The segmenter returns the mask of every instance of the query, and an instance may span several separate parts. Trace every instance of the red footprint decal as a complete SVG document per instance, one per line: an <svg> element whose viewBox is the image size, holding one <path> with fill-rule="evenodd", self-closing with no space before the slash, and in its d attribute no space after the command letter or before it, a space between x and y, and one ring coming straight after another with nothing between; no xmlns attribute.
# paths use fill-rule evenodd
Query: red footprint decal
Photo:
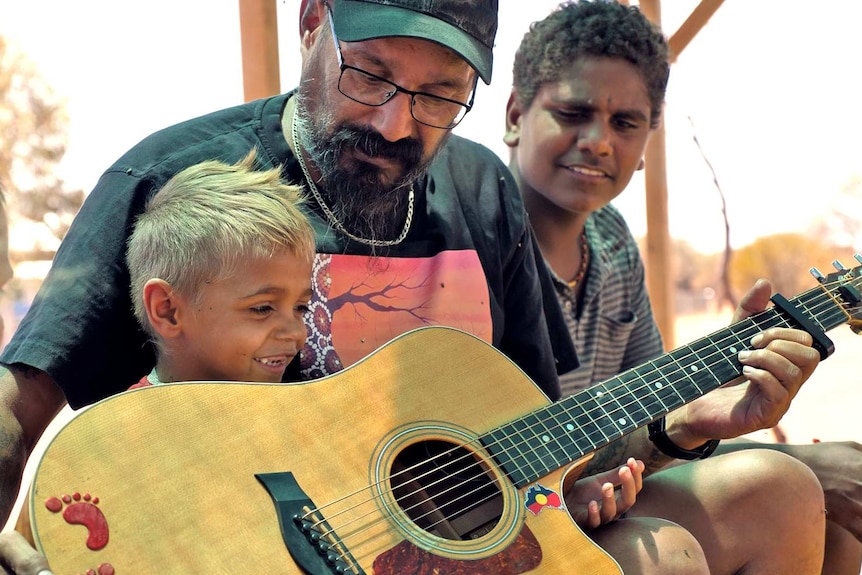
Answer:
<svg viewBox="0 0 862 575"><path fill-rule="evenodd" d="M85 526L88 530L87 547L94 551L101 550L107 545L109 538L108 524L104 515L97 506L99 502L98 497L92 497L88 492L83 495L75 491L72 495L63 495L62 498L49 497L44 504L49 511L57 513L63 510L62 517L70 524ZM102 563L97 570L88 569L84 575L115 575L114 567L108 563Z"/></svg>
<svg viewBox="0 0 862 575"><path fill-rule="evenodd" d="M45 505L48 510L57 513L65 506L63 517L68 523L85 526L88 530L87 547L92 550L100 550L107 545L109 537L108 523L104 515L97 506L99 499L88 494L82 495L76 492L71 495L63 495L62 500L55 497L47 498Z"/></svg>

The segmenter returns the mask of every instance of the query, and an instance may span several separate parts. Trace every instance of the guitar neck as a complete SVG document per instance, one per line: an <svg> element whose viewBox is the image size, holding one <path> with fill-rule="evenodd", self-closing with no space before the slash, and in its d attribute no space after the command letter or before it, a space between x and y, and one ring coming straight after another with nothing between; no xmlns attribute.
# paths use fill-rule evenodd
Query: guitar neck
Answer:
<svg viewBox="0 0 862 575"><path fill-rule="evenodd" d="M741 376L742 366L737 357L739 352L749 348L752 337L770 327L799 327L800 313L821 333L845 323L847 315L831 294L821 286L807 291L787 303L795 307L791 315L774 307L624 372L613 378L572 395L491 431L482 437L481 441L517 486L522 487L609 444L619 438Z"/></svg>

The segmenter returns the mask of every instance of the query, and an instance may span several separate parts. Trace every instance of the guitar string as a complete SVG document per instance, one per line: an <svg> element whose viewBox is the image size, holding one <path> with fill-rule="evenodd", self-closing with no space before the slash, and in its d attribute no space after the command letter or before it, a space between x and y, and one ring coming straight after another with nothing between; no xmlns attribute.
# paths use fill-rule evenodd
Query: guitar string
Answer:
<svg viewBox="0 0 862 575"><path fill-rule="evenodd" d="M339 540L347 544L349 540L353 539L355 535L360 535L364 532L361 529L358 533L356 532L347 533L343 532L339 535ZM363 526L363 529L367 529L380 522L386 519L384 518L378 518L378 520L366 526ZM359 518L354 519L354 521L360 520L368 515L373 514L375 510L373 509L367 513ZM475 476L475 478L483 477L481 476L485 473L480 473ZM331 515L328 519L328 522L331 526L332 522L330 519L333 517ZM343 530L344 526L343 525L338 528ZM415 519L421 519L424 517L420 516L421 517ZM356 545L352 541L349 543ZM471 443L475 444L475 440ZM405 511L409 511L409 508L405 510ZM530 440L528 440L523 442L525 443ZM476 505L475 503L472 505ZM352 521L348 523L352 523Z"/></svg>
<svg viewBox="0 0 862 575"><path fill-rule="evenodd" d="M717 362L711 362L708 360L721 352L716 350L709 355L705 358L701 358L701 360L704 360L704 366L711 371L716 366L730 359L723 356L719 357ZM761 331L767 327L771 327L770 325L766 325L762 320L756 324L757 329L753 331L748 331L743 333L745 339L753 335L757 332ZM656 373L660 373L663 369L659 369L654 371L649 372L645 372L637 375L637 380L632 380L635 381L639 380L643 383L646 376L652 375ZM773 322L778 321L779 324L784 321L782 317L775 314L772 318L764 318ZM679 365L680 361L678 360L683 360L687 359L696 354L690 354L687 356L682 356L674 359L674 364ZM637 391L640 390L631 386L632 381L628 382L622 382L626 387L628 391ZM716 344L727 344L728 339L726 336L725 338L717 340L715 347L720 347ZM621 408L626 408L634 404L636 402L632 401L627 404L623 404L618 402ZM617 388L610 387L606 389L606 392L611 392L616 391L620 389L619 385ZM603 406L597 406L598 411L603 411ZM816 312L818 317L823 316L822 312ZM590 410L585 410L582 412L589 414L591 413ZM697 387L697 383L692 379L692 383ZM676 372L683 372L683 369L677 369ZM690 345L682 349L691 349ZM577 403L579 407L583 406L583 403ZM699 341L702 341L709 338L710 337L704 338ZM743 343L741 338L738 343ZM734 333L730 333L731 336L735 335ZM540 423L544 423L540 419ZM523 469L519 469L519 471L523 471ZM701 390L701 396L703 393ZM583 431L582 427L580 431ZM658 399L661 401L661 398Z"/></svg>
<svg viewBox="0 0 862 575"><path fill-rule="evenodd" d="M461 511L469 511L470 508L476 506L497 496L497 493L493 493L480 500L475 502L471 502L468 506L464 507ZM449 518L445 516L437 522L431 524L428 528L433 527L442 522L447 520ZM487 478L487 474L483 471L474 477L477 478L484 476ZM472 494L474 492L471 492L464 494L457 499L462 499ZM478 468L479 468L479 463L473 460L472 466ZM368 526L369 527L385 519L385 518L377 521ZM419 519L426 518L428 514L425 515L418 518ZM363 533L360 530L358 534ZM467 470L466 466L463 470Z"/></svg>
<svg viewBox="0 0 862 575"><path fill-rule="evenodd" d="M461 459L467 459L469 463L457 471L462 473L472 467L479 469L479 473L463 482L465 484L471 480L480 478L487 475L481 468L477 462L468 455ZM475 490L462 494L455 499L447 501L445 505L450 505L473 494ZM442 491L435 494L437 498L461 486L456 484L448 489ZM477 502L471 502L469 505L475 506L484 501L496 496L496 494L491 494L484 499ZM410 507L403 508L405 512L409 512L414 508L422 504L421 500L420 502ZM428 484L424 484L423 490L427 490L431 487L435 486L439 481ZM469 510L470 506L462 508L459 512ZM559 462L554 454L551 453L559 467ZM415 519L422 519L426 518L428 514L421 516ZM420 491L418 490L408 495L416 494ZM540 424L544 425L542 420L538 420ZM548 427L544 426L545 430L550 431ZM529 442L529 438L523 442L525 443ZM354 521L362 518L365 516L354 519ZM566 454L565 449L562 454ZM440 520L445 522L445 518ZM611 436L605 436L607 439ZM437 524L431 524L432 527ZM755 333L753 330L751 333Z"/></svg>
<svg viewBox="0 0 862 575"><path fill-rule="evenodd" d="M476 478L480 477L484 474L480 474L476 476ZM476 465L476 463L477 462L473 461L473 465ZM497 495L492 495L488 497L494 497ZM464 496L460 497L458 498L460 499L464 497ZM470 509L468 508L463 508L466 509ZM454 486L453 488L450 489L454 489ZM608 438L610 438L609 435ZM466 468L467 467L463 468L466 469ZM754 333L753 331L752 333ZM469 495L468 493L467 495ZM422 518L421 516L420 518Z"/></svg>
<svg viewBox="0 0 862 575"><path fill-rule="evenodd" d="M714 363L712 364L706 364L707 367L712 367L716 365L718 365ZM642 377L646 375L648 375L652 372L647 372L640 377ZM756 333L756 329L755 331L752 331L751 334L752 334ZM613 388L608 388L612 391L613 391ZM660 371L662 370L657 370ZM681 370L676 370L679 371ZM626 406L621 406L624 407ZM760 327L762 328L762 326ZM762 331L762 329L760 330ZM714 355L713 353L712 355Z"/></svg>
<svg viewBox="0 0 862 575"><path fill-rule="evenodd" d="M461 457L461 459L473 462L472 464L463 468L459 472L468 470L470 466L479 468L481 472L475 476L469 479L474 479L481 478L483 475L487 477L487 475L476 460L475 461L469 453ZM748 322L756 324L752 327L756 327L757 329L752 330L750 326L742 331L745 339L750 339L749 333L752 335L762 330L762 326L758 327L756 323L752 318L748 318L739 323ZM321 511L326 508L335 504L342 500L349 498L364 491L367 488L363 488L363 489L351 494L345 496L318 508ZM453 452L459 448L465 448L465 449L469 446L477 447L477 440L474 440L461 446L456 446L449 450L450 453ZM444 452L439 454L433 458L416 464L411 468L415 468L434 459L438 459L445 456L448 452ZM805 297L811 295L811 292L817 292L816 288L815 290L810 290L806 292L797 298L797 303L804 304L803 299L804 301ZM766 318L773 321L778 320L779 324L784 323L788 323L780 315L774 314L774 317L770 318ZM720 362L713 363L711 364L707 363L704 365L708 368L713 367L728 360L728 358L722 356ZM327 517L327 522L331 524L330 519L333 517L337 517L347 511L342 511L334 515ZM825 304L820 305L821 308L824 305L829 305L829 310L834 311L835 307L828 301L826 301ZM458 484L448 489L437 494L438 496L444 494L449 491L458 487ZM557 460L556 455L546 446L545 447L556 462ZM520 442L520 446L521 445L528 444L532 441L528 438ZM369 501L373 501L373 498L361 503L357 504L349 509L353 509ZM408 469L398 473L394 474L389 477L395 477L401 473L406 473L410 471L410 467ZM544 428L547 431L551 431L545 424L544 426L544 421L540 419L539 422ZM528 422L527 427L527 432L536 425ZM601 405L591 411L604 411ZM815 312L813 315L816 317L823 315L823 312ZM613 435L605 435L605 440L611 440L613 437ZM408 509L407 507L406 511L411 510L417 506L423 504L421 502ZM466 496L469 496L472 492L465 494L454 501L461 499ZM736 334L734 334L739 341L739 343L743 343L743 339L739 339L740 336ZM646 374L639 376L638 375L639 379L643 379L643 376L648 374L652 372L647 372ZM628 406L620 404L617 402L622 409ZM513 442L513 447L518 447L519 444ZM686 358L697 354L689 354L689 356L683 356L683 358ZM555 424L551 427L555 427L559 425L559 422L555 422ZM430 484L425 487L434 486L437 482ZM448 464L450 465L456 462L457 461L449 461ZM566 450L562 448L563 455L566 455ZM490 498L496 497L496 493L489 496ZM628 389L632 391L636 391L637 390L630 387ZM519 431L519 435L523 435L523 430ZM407 495L414 495L419 491L417 491ZM715 333L719 333L722 331L727 331L727 329L721 330ZM714 355L720 352L714 352L709 355ZM461 510L469 510L469 507L466 507ZM710 338L707 336L706 338L702 338L700 341ZM724 340L719 340L720 343L729 338L724 338ZM684 346L683 349L690 348L690 346ZM588 410L584 413L589 414L591 410ZM635 402L631 402L627 405L633 405ZM422 475L418 477L413 479L421 479ZM524 471L519 466L519 471ZM843 305L839 308L843 311ZM558 466L561 466L560 462L557 462ZM524 420L526 416L519 419ZM425 517L421 516L418 518L421 519ZM695 387L698 387L696 383L695 382ZM675 371L683 371L679 369ZM607 417L607 413L605 413L605 417ZM733 327L739 327L739 324L738 325ZM568 408L565 408L568 413ZM495 481L491 483L496 483L496 479ZM840 315L846 315L845 313ZM659 372L662 370L656 370ZM356 520L349 522L351 523ZM462 482L463 484L467 482ZM369 488L373 486L368 486ZM391 490L388 491L391 493ZM535 449L532 451L536 451Z"/></svg>
<svg viewBox="0 0 862 575"><path fill-rule="evenodd" d="M478 501L472 502L469 505L474 507L486 501L496 497L496 493L493 493ZM473 491L466 493L462 495L456 499L449 502L446 504L450 504L454 502L468 497L476 491L475 488ZM479 463L473 460L469 466L469 467L473 467L479 469ZM487 477L487 474L482 471L471 479L479 478L483 476ZM435 523L432 523L430 527L434 527L439 523L446 520L445 516L444 518ZM461 509L461 511L466 511L471 508L468 506ZM468 469L468 467L464 467L461 471L464 471ZM410 508L405 508L406 512L410 510ZM424 516L420 516L419 519L426 517ZM543 423L542 420L539 420L539 423ZM544 429L548 429L546 425ZM772 318L775 319L782 319L780 318ZM453 486L450 490L455 488ZM754 331L749 333L755 333ZM821 315L823 314L818 314ZM556 461L556 456L555 459Z"/></svg>
<svg viewBox="0 0 862 575"><path fill-rule="evenodd" d="M475 507L485 501L487 501L497 496L496 493L493 493L478 501L471 502L467 507L463 507L461 511L465 511L469 510L471 506ZM468 497L473 494L476 490L474 490L468 493L463 494L456 499L451 501L446 504L450 504L455 501ZM447 520L447 517L445 517L434 523L433 523L428 527L433 527L442 522ZM479 469L479 463L474 460L470 466ZM483 470L473 478L479 478L483 476L487 477ZM418 519L426 518L428 514L424 516L419 516ZM467 470L469 467L464 467L461 471ZM408 511L411 508L407 508Z"/></svg>
<svg viewBox="0 0 862 575"><path fill-rule="evenodd" d="M775 317L777 318L773 318L773 320L776 319L782 319L779 317ZM532 424L531 424L527 427L532 427ZM801 297L797 299L802 299L802 296L799 296ZM467 457L471 457L468 453ZM452 450L457 449L457 445L454 449ZM818 315L823 315L819 313L818 311ZM607 436L609 440L610 437L611 436ZM476 477L481 477L481 474L478 476ZM541 421L540 419L540 423L544 423ZM470 443L475 443L475 441L474 441ZM475 460L473 463L476 464ZM802 295L806 295L808 294L804 294ZM750 333L754 333L756 332L752 332ZM546 425L545 428L546 429L547 429ZM466 467L463 469L467 469ZM714 364L713 364L711 365L716 365ZM522 443L527 443L525 442L524 442ZM437 456L440 457L440 455ZM565 454L565 449L564 452ZM556 456L555 459L556 461ZM624 407L623 405L622 407ZM417 465L419 465L418 463Z"/></svg>
<svg viewBox="0 0 862 575"><path fill-rule="evenodd" d="M826 294L840 310L844 312L844 315L848 323L852 328L856 329L862 327L862 318L855 318L843 307L838 299L835 294L831 293L828 289L822 289Z"/></svg>
<svg viewBox="0 0 862 575"><path fill-rule="evenodd" d="M491 498L496 497L496 492L487 496L483 499L472 503L471 505L475 507L484 502L491 499ZM461 496L457 499L447 503L447 505L470 495L473 492L471 492ZM433 527L439 523L448 519L445 516L436 523L432 523L430 527ZM469 506L462 508L461 512L462 511L469 511L470 507ZM477 464L475 462L471 465L475 466ZM481 474L476 477L482 477L483 474ZM419 517L422 518L422 516Z"/></svg>
<svg viewBox="0 0 862 575"><path fill-rule="evenodd" d="M825 315L830 315L835 319L840 318L853 319L853 317L830 292L821 285L821 291L825 291L828 298L832 300L833 303L837 304L835 307L831 306L829 301L820 301L814 306L810 306L810 302L806 302L806 300L816 300L821 293L816 288L808 291L796 298L799 305L807 311L808 311L810 315L815 317L815 319L824 317L824 312L820 311L812 311L818 307L822 308L827 305L828 310L836 313L829 314L827 311ZM699 362L711 372L713 380L719 380L720 378L716 377L715 373L712 373L712 368L725 362L730 361L730 357L724 357L719 349L707 355L699 358ZM781 325L782 323L786 323L781 315L774 313L771 318L765 318L771 321L768 325L765 321L756 322L758 330L755 331L762 331L767 327L771 327L774 325ZM545 420L541 419L537 419L537 424L542 426L544 430L550 433L552 429L545 425ZM703 395L707 393L702 390L693 378L691 382L698 391L698 396ZM623 411L635 403L633 401L626 405L619 402L617 398L614 399ZM709 363L709 358L713 357L717 354L720 354L719 362L713 363ZM561 462L557 460L556 456L549 448L549 454L552 455L557 466L561 465ZM743 339L747 339L749 335L756 332L748 332L745 337L740 339L737 335L740 344L743 344ZM560 448L564 456L568 455L568 451L564 448ZM668 409L659 396L658 400L662 405L664 409ZM528 424L528 430L533 427L536 427L532 424ZM836 326L841 323L841 321L833 321ZM676 372L683 372L684 370L680 367ZM729 330L725 329L715 333L726 332ZM708 335L707 337L701 339L700 341L710 339ZM455 488L450 488L450 489L440 493L445 493ZM605 439L610 439L611 436L605 435ZM564 462L568 462L570 458L566 457ZM643 381L643 375L637 376ZM714 347L717 347L716 342L712 342ZM678 361L674 359L675 364L679 365ZM640 402L635 395L635 399L639 404ZM525 442L532 441L528 437ZM584 405L576 402L579 407ZM523 435L523 431L518 431L519 434ZM589 413L589 410L583 410L581 411ZM559 421L555 421L555 424L559 425ZM631 391L631 388L627 388L626 391ZM640 407L644 407L642 403ZM735 335L732 332L731 335ZM725 341L728 338L724 338ZM612 390L614 388L608 388ZM681 396L680 399L684 399ZM684 403L688 403L685 400ZM603 406L597 406L600 408ZM523 471L521 468L519 471Z"/></svg>
<svg viewBox="0 0 862 575"><path fill-rule="evenodd" d="M448 505L455 501L457 501L466 497L468 497L473 494L476 490L475 488L473 491L466 493L463 494L456 499L446 503ZM496 493L493 493L478 502L471 502L470 505L474 506L482 502L490 499L496 497ZM772 315L776 317L770 318L766 318L770 320L770 323L774 323L775 320L779 320L778 321L779 326L782 323L783 319L775 314ZM805 307L804 299L806 294L802 294L804 295L797 298L801 306ZM543 420L539 418L538 423L541 424L547 431L551 430L545 425ZM436 523L432 523L429 527L433 527L440 522L448 520L445 516ZM474 460L473 459L471 466L474 467L479 468L479 463ZM477 477L481 477L484 475L487 479L487 473L486 475L483 470L483 472L476 476ZM698 388L702 396L703 392L703 391L699 389L699 388L696 383L697 382L692 381L692 383L694 383L696 388ZM464 471L468 469L469 468L465 467L458 471L460 472ZM762 329L764 324L764 323L760 321L760 325ZM708 363L706 363L707 368L709 368L712 366ZM533 424L528 424L528 428L534 427L533 426ZM699 341L702 341L708 339L708 337L707 338L703 338ZM469 507L465 507L464 510L469 510ZM701 358L701 362L703 362L705 358ZM358 518L353 521L351 521L351 523L359 519L361 518ZM663 403L659 397L659 401L663 404ZM522 434L521 430L517 433ZM563 449L564 454L566 453L565 449ZM556 461L556 456L554 456L554 460ZM456 487L451 487L450 490L455 488ZM422 518L426 516L421 516L418 518ZM842 323L840 322L836 322L836 326L838 323ZM440 493L444 493L449 490L445 490L447 491L442 492ZM709 355L711 356L715 354L714 353ZM620 405L621 407L625 407L621 404ZM457 445L454 449L452 450L457 449ZM740 338L740 343L742 343L742 341ZM746 334L746 339L748 335L749 334ZM849 314L845 314L851 317ZM756 322L752 322L756 324L758 323ZM770 325L766 327L771 327L771 325ZM474 441L470 443L475 443L475 441ZM471 457L469 455L469 453L467 457ZM728 358L724 358L725 360ZM559 462L557 462L558 464L559 466ZM342 555L344 555L343 552ZM753 333L755 332L750 332ZM711 364L714 365L716 364ZM438 496L440 495L439 493Z"/></svg>

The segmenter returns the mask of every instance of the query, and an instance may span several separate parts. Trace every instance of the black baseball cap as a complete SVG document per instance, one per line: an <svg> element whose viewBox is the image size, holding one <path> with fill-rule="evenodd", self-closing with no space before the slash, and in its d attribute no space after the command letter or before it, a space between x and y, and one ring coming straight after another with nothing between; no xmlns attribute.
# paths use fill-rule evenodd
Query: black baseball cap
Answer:
<svg viewBox="0 0 862 575"><path fill-rule="evenodd" d="M396 36L414 37L433 41L451 49L462 57L471 65L486 84L491 82L493 58L492 52L497 26L498 0L333 0L333 21L338 39L349 42Z"/></svg>

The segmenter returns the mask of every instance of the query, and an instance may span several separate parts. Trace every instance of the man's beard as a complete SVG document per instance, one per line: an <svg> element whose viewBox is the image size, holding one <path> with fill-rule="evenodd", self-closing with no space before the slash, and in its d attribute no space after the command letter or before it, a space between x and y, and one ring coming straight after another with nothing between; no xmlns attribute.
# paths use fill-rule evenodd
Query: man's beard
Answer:
<svg viewBox="0 0 862 575"><path fill-rule="evenodd" d="M315 119L310 119L304 103L299 101L296 118L299 142L309 159L320 172L319 190L333 213L344 228L352 234L365 239L392 240L399 236L405 226L408 204L408 192L413 182L423 175L431 159L423 158L421 142L409 137L392 143L373 130L356 125L342 124L330 128L332 121L328 113L315 113ZM378 166L347 157L352 149L370 157L378 157L393 161L401 166L401 175L395 181L387 181L385 173Z"/></svg>

